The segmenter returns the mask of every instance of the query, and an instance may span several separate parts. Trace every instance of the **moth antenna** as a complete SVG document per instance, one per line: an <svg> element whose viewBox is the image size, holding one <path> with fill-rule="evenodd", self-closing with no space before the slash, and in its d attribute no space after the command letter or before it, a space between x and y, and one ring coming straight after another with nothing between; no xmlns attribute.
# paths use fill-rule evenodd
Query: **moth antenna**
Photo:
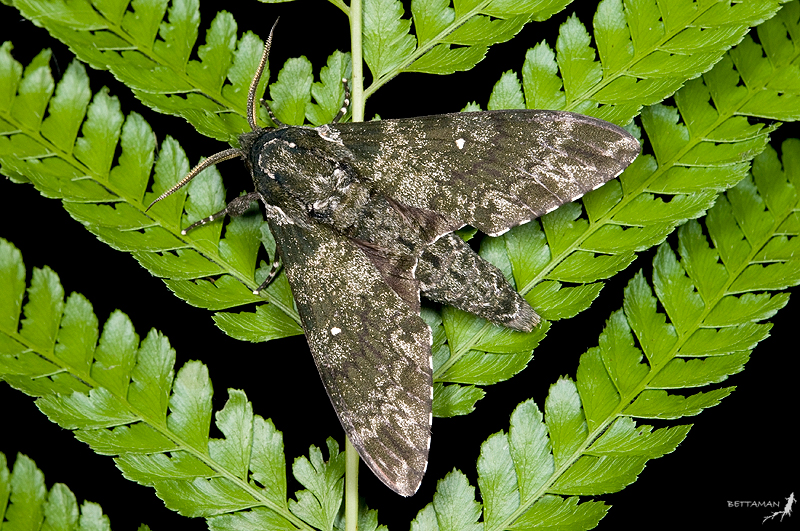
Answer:
<svg viewBox="0 0 800 531"><path fill-rule="evenodd" d="M256 131L259 129L256 122L257 113L256 102L256 93L258 85L268 59L273 33L280 17L278 17L272 27L264 46L264 50L256 73L251 83L248 95L248 120L252 131Z"/></svg>
<svg viewBox="0 0 800 531"><path fill-rule="evenodd" d="M153 205L171 195L176 191L185 185L202 171L207 168L220 162L231 159L244 154L242 150L236 148L233 148L217 153L207 158L198 164L180 181L168 190L163 193L149 204L145 211L146 213Z"/></svg>

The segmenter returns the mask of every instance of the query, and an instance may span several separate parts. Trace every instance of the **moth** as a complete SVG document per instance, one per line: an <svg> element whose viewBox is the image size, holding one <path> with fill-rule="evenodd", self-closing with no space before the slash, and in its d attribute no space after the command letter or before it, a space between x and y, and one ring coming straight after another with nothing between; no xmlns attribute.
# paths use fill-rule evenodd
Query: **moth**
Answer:
<svg viewBox="0 0 800 531"><path fill-rule="evenodd" d="M529 332L539 323L540 317L497 268L482 259L453 231L468 224L493 237L571 202L620 174L638 156L639 142L623 129L601 120L567 112L536 110L472 112L358 123L338 123L350 102L346 101L333 123L314 128L282 125L273 115L277 128L260 128L256 122L256 90L268 57L272 39L271 31L248 93L248 120L251 130L239 136L240 145L208 157L150 205L169 196L209 166L239 156L252 176L256 190L231 201L224 209L189 226L184 232L227 215L242 215L254 200L261 203L278 246L269 276L256 293L268 285L283 264L316 366L343 428L363 460L384 484L405 497L417 492L427 466L431 435L433 389L430 327L420 318L420 296L470 312L503 327Z"/></svg>

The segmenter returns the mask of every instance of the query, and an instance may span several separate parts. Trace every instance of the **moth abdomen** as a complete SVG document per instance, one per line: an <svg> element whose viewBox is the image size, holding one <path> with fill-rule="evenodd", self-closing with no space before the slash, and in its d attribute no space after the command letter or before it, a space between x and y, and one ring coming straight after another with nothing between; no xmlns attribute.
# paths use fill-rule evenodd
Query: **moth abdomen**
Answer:
<svg viewBox="0 0 800 531"><path fill-rule="evenodd" d="M484 318L493 323L520 331L529 332L540 323L540 318L529 304L507 281L500 270L477 255L466 242L456 235L451 233L442 237L427 247L420 258L416 271L416 277L419 281L422 295L431 300L449 305Z"/></svg>

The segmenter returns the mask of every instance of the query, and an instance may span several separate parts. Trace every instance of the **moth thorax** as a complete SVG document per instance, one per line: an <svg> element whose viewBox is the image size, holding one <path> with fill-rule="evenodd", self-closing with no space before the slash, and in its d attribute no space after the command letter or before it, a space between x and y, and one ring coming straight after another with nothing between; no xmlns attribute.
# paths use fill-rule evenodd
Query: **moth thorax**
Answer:
<svg viewBox="0 0 800 531"><path fill-rule="evenodd" d="M349 205L352 185L355 179L355 172L348 161L331 152L332 143L321 138L315 130L307 128L284 128L264 131L252 140L250 136L243 140L251 142L249 156L252 165L253 177L259 190L287 212L304 215L312 219L333 221L341 205Z"/></svg>

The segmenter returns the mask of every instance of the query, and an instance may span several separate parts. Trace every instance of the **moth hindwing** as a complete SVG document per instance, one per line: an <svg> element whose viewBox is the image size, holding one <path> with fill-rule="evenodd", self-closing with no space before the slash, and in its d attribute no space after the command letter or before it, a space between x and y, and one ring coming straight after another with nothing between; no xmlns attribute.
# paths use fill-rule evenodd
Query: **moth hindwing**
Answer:
<svg viewBox="0 0 800 531"><path fill-rule="evenodd" d="M433 398L430 328L420 318L420 295L470 312L502 326L528 332L539 323L539 317L496 268L478 256L453 231L467 224L495 236L574 200L620 174L637 156L640 144L623 129L602 120L560 111L526 110L462 113L360 123L334 123L315 128L284 126L261 128L256 125L256 89L270 49L271 32L248 96L250 131L240 135L241 149L229 149L206 159L156 201L168 196L209 165L240 156L252 175L256 190L231 202L224 210L198 222L184 231L227 214L240 215L254 199L262 202L319 373L345 432L367 465L390 488L406 497L416 492L427 467ZM277 258L271 273L263 288L279 269Z"/></svg>

